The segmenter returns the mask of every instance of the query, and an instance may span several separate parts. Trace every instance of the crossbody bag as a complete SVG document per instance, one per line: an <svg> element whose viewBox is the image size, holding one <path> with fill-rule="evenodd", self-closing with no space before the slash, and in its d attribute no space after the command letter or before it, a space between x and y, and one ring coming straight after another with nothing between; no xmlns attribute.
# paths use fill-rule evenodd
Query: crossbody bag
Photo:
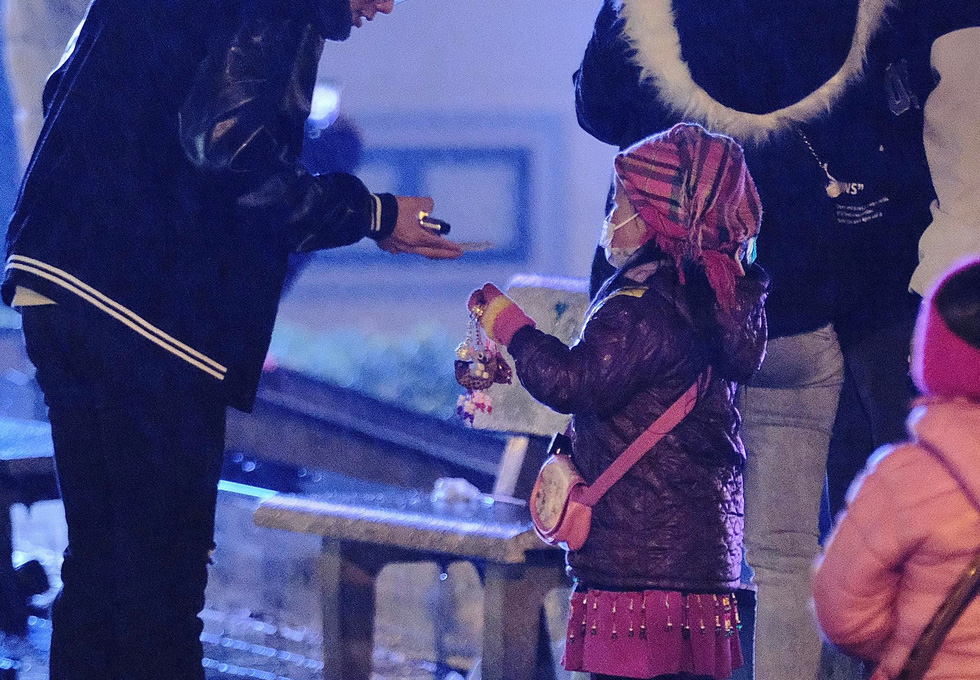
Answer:
<svg viewBox="0 0 980 680"><path fill-rule="evenodd" d="M623 477L633 466L692 411L698 399L700 376L698 380L654 422L590 485L586 484L571 458L570 440L564 434L556 434L547 458L540 469L531 493L530 512L536 533L546 543L572 551L580 549L584 545L590 530L593 507L617 481ZM711 371L710 366L704 375L704 385L710 381Z"/></svg>

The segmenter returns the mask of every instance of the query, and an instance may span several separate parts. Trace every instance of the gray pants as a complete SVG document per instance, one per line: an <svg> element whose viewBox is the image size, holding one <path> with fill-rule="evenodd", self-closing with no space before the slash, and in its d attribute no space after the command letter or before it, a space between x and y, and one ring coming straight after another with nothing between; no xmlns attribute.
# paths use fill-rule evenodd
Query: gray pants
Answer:
<svg viewBox="0 0 980 680"><path fill-rule="evenodd" d="M743 418L743 437L748 456L745 480L746 510L746 558L753 571L757 594L755 629L755 679L760 680L811 680L818 675L821 643L810 608L812 564L819 551L819 515L828 451L844 374L844 362L836 334L830 325L816 331L771 340L763 367L740 395L740 408Z"/></svg>

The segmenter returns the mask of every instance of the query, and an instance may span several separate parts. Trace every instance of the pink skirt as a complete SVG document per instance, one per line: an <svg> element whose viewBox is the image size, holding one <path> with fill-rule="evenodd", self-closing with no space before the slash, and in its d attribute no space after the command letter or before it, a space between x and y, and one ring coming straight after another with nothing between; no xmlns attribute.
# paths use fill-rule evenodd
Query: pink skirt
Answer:
<svg viewBox="0 0 980 680"><path fill-rule="evenodd" d="M590 590L573 592L563 665L568 670L645 679L667 674L686 673L723 680L743 664L738 633L740 622L734 595L688 594L670 591L650 590L639 592L620 592Z"/></svg>

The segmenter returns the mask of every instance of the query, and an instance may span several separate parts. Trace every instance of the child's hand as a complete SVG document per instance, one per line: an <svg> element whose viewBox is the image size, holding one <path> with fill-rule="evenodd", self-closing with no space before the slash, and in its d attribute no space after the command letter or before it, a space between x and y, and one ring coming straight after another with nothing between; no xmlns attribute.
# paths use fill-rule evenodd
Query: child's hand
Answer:
<svg viewBox="0 0 980 680"><path fill-rule="evenodd" d="M506 297L493 283L486 283L483 287L472 292L468 301L468 309L479 319L482 315L491 301L496 298L501 296Z"/></svg>
<svg viewBox="0 0 980 680"><path fill-rule="evenodd" d="M491 339L504 346L508 345L516 331L527 325L534 326L534 321L528 317L518 305L503 293L493 283L487 283L482 288L472 292L468 301L468 307Z"/></svg>
<svg viewBox="0 0 980 680"><path fill-rule="evenodd" d="M482 288L475 290L470 294L467 305L469 310L477 319L481 318L486 306L486 300Z"/></svg>

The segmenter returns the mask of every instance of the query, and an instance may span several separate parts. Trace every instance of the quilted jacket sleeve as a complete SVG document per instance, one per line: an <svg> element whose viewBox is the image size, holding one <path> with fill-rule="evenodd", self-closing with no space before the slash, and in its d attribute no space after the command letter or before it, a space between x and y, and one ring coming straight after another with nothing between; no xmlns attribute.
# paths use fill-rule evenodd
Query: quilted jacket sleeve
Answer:
<svg viewBox="0 0 980 680"><path fill-rule="evenodd" d="M760 367L764 358L768 332L767 320L764 305L768 295L770 281L767 273L755 263L746 268L746 276L739 278L736 283L736 307L726 314L719 306L716 312L719 325L722 348L721 375L727 379L742 383L747 381Z"/></svg>
<svg viewBox="0 0 980 680"><path fill-rule="evenodd" d="M339 173L313 176L298 161L304 122L309 113L310 100L323 42L307 18L281 9L278 14L268 9L245 14L236 30L226 40L214 42L201 64L180 113L180 134L185 153L198 168L215 176L235 194L244 223L280 231L294 250L311 250L351 244L365 235L380 239L392 233L397 215L397 202L389 195L376 197L354 176Z"/></svg>
<svg viewBox="0 0 980 680"><path fill-rule="evenodd" d="M508 348L515 361L515 370L522 384L534 398L556 411L564 413L595 412L601 415L618 411L662 365L671 361L672 352L665 349L671 345L665 326L638 313L638 308L651 302L628 296L616 296L606 301L587 323L582 339L570 348L553 336L528 326L517 331Z"/></svg>
<svg viewBox="0 0 980 680"><path fill-rule="evenodd" d="M828 639L847 653L877 662L893 629L895 620L894 609L905 551L897 524L900 520L893 500L902 496L900 490L890 488L885 471L872 465L864 477L855 481L849 493L849 505L817 566L813 587L815 609L820 626Z"/></svg>

